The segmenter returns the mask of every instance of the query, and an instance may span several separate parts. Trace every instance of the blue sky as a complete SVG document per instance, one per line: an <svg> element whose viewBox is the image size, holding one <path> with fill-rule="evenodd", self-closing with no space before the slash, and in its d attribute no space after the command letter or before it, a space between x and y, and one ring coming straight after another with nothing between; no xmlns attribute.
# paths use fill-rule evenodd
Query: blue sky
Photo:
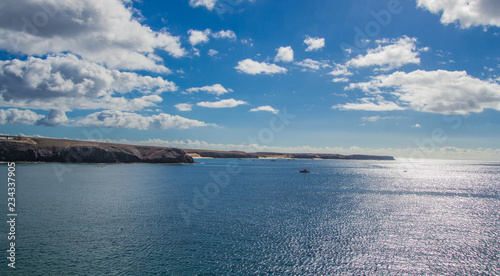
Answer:
<svg viewBox="0 0 500 276"><path fill-rule="evenodd" d="M0 9L0 133L75 139L93 139L116 142L224 150L385 154L401 157L422 158L499 159L500 105L500 4L497 0L337 1L199 0L157 1L83 0L74 5L63 0L4 1Z"/></svg>

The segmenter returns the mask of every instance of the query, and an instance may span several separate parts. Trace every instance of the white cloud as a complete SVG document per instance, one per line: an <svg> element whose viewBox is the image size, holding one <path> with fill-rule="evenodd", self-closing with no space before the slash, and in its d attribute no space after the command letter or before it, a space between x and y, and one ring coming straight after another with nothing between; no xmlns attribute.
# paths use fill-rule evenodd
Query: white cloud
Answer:
<svg viewBox="0 0 500 276"><path fill-rule="evenodd" d="M141 76L135 73L125 72L108 69L95 63L82 60L72 54L58 56L50 56L45 59L30 57L25 61L18 60L0 61L0 82L2 86L0 93L0 106L7 107L29 108L49 110L54 109L62 110L85 109L109 109L135 111L155 105L163 99L157 95L167 91L175 91L177 88L175 84L160 77ZM127 97L120 96L128 93Z"/></svg>
<svg viewBox="0 0 500 276"><path fill-rule="evenodd" d="M367 55L359 55L346 63L347 67L360 67L379 66L383 66L382 70L390 70L410 63L419 64L421 60L417 57L419 52L415 44L418 41L414 38L410 38L405 36L397 40L393 40L391 44L383 46L379 44L383 44L389 43L389 40L380 40L376 42L380 45L376 48L367 50Z"/></svg>
<svg viewBox="0 0 500 276"><path fill-rule="evenodd" d="M306 51L309 52L318 50L323 48L324 46L325 48L325 39L323 38L316 38L318 37L313 38L309 36L308 35L304 41L304 42L307 46L307 47Z"/></svg>
<svg viewBox="0 0 500 276"><path fill-rule="evenodd" d="M244 105L248 104L247 102L239 100L237 100L230 98L232 99L227 99L214 102L201 102L197 103L197 106L205 107L210 108L232 108L240 105Z"/></svg>
<svg viewBox="0 0 500 276"><path fill-rule="evenodd" d="M375 122L381 120L393 119L395 117L389 116L384 117L378 116L371 116L369 117L362 117L361 120L365 122Z"/></svg>
<svg viewBox="0 0 500 276"><path fill-rule="evenodd" d="M306 59L304 60L299 62L295 62L296 65L316 71L322 68L326 68L331 67L326 61L318 61L310 59Z"/></svg>
<svg viewBox="0 0 500 276"><path fill-rule="evenodd" d="M288 47L281 47L277 49L277 53L278 52L274 60L276 62L292 62L294 59L294 52L291 46L286 46Z"/></svg>
<svg viewBox="0 0 500 276"><path fill-rule="evenodd" d="M202 31L194 30L190 29L188 32L189 36L189 41L192 46L196 46L196 45L201 43L205 43L209 42L210 39L209 36L211 34L211 30L209 29L204 30L206 31Z"/></svg>
<svg viewBox="0 0 500 276"><path fill-rule="evenodd" d="M41 119L36 122L37 125L51 126L55 126L65 124L69 121L64 111L63 111L52 109L47 116Z"/></svg>
<svg viewBox="0 0 500 276"><path fill-rule="evenodd" d="M500 1L496 0L476 0L472 1L468 0L417 0L417 6L426 9L435 14L442 13L441 18L441 23L447 25L451 23L458 22L462 28L469 28L472 26L495 26L500 27Z"/></svg>
<svg viewBox="0 0 500 276"><path fill-rule="evenodd" d="M398 106L396 103L384 100L380 96L375 98L361 98L358 103L354 103L340 104L332 107L333 109L348 110L353 110L374 111L385 111L404 110L405 108Z"/></svg>
<svg viewBox="0 0 500 276"><path fill-rule="evenodd" d="M339 77L341 78L336 78L332 79L332 82L336 82L334 83L341 82L348 82L349 80L350 79L343 77Z"/></svg>
<svg viewBox="0 0 500 276"><path fill-rule="evenodd" d="M353 73L349 71L345 65L337 64L335 64L336 66L334 70L328 73L329 75L338 76L349 76L353 75Z"/></svg>
<svg viewBox="0 0 500 276"><path fill-rule="evenodd" d="M208 51L208 55L212 56L212 57L216 56L219 52L217 50L211 49Z"/></svg>
<svg viewBox="0 0 500 276"><path fill-rule="evenodd" d="M176 107L178 111L182 111L184 112L191 111L193 105L189 103L180 103L176 105L175 104L175 109Z"/></svg>
<svg viewBox="0 0 500 276"><path fill-rule="evenodd" d="M177 115L173 116L168 114L162 113L150 116L143 116L139 114L133 113L109 110L102 111L90 114L85 117L74 120L72 124L76 126L107 127L115 128L138 129L142 130L153 129L169 129L173 128L182 129L186 129L195 127L214 126L213 124L209 124L196 120L188 119Z"/></svg>
<svg viewBox="0 0 500 276"><path fill-rule="evenodd" d="M18 53L41 56L52 53L73 53L85 59L105 65L109 68L133 70L146 70L158 72L170 72L162 63L162 58L155 53L160 50L165 51L173 57L183 57L186 53L180 43L179 37L173 36L165 30L154 31L149 27L140 23L135 17L132 9L127 8L123 2L118 0L103 1L99 0L82 0L76 3L60 0L45 1L41 0L8 0L0 11L0 48L12 53Z"/></svg>
<svg viewBox="0 0 500 276"><path fill-rule="evenodd" d="M211 11L213 10L217 1L218 0L190 0L189 2L190 6L194 8L199 7L204 7Z"/></svg>
<svg viewBox="0 0 500 276"><path fill-rule="evenodd" d="M427 71L418 70L410 73L400 72L396 72L390 75L385 75L373 77L371 81L363 83L358 83L350 84L349 89L360 89L369 94L380 94L387 93L398 99L398 101L417 111L446 114L466 114L472 112L479 113L486 109L491 109L500 110L500 85L495 82L481 80L468 75L466 71L447 71L443 70L431 71Z"/></svg>
<svg viewBox="0 0 500 276"><path fill-rule="evenodd" d="M416 124L411 127L416 128L421 128L421 125L417 123L418 124Z"/></svg>
<svg viewBox="0 0 500 276"><path fill-rule="evenodd" d="M222 30L220 31L215 33L214 32L212 36L215 38L220 39L236 39L237 37L235 33L231 30L225 30L227 31Z"/></svg>
<svg viewBox="0 0 500 276"><path fill-rule="evenodd" d="M278 114L279 112L279 110L275 109L272 107L268 105L264 106L260 106L256 108L251 109L250 112L256 112L263 111L270 112L274 114Z"/></svg>
<svg viewBox="0 0 500 276"><path fill-rule="evenodd" d="M253 47L254 46L253 41L250 37L249 39L241 39L240 42L245 45L247 45L251 47Z"/></svg>
<svg viewBox="0 0 500 276"><path fill-rule="evenodd" d="M254 61L250 59L244 59L246 60L239 61L238 66L234 67L241 72L248 74L254 75L261 74L275 74L286 73L288 69L281 67L274 64L270 64L265 62L261 62Z"/></svg>
<svg viewBox="0 0 500 276"><path fill-rule="evenodd" d="M34 125L36 122L45 117L42 115L40 115L30 110L9 109L5 110L4 109L0 109L0 125L11 124L21 124Z"/></svg>
<svg viewBox="0 0 500 276"><path fill-rule="evenodd" d="M215 84L211 86L198 87L190 88L185 91L188 93L193 93L203 91L203 92L207 92L208 94L212 94L218 96L220 96L227 93L233 92L233 90L224 88L221 84Z"/></svg>

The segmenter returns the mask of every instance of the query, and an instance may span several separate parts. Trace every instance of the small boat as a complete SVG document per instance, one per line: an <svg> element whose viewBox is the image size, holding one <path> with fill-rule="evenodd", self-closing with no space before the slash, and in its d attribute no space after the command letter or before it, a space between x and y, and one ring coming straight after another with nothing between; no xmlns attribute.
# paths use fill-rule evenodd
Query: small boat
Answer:
<svg viewBox="0 0 500 276"><path fill-rule="evenodd" d="M301 173L310 173L310 171L306 169L298 171Z"/></svg>

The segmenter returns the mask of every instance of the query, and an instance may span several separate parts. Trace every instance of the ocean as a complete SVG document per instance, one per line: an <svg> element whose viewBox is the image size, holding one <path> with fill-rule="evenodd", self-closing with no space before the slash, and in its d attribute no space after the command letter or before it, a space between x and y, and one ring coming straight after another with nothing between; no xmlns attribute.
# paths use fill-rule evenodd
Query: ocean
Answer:
<svg viewBox="0 0 500 276"><path fill-rule="evenodd" d="M0 275L283 275L453 275L500 275L500 162L429 160L417 161L291 160L273 160L197 159L198 164L186 165L137 164L16 164L16 197L15 269L8 267L9 223L4 223L0 230L0 247L3 251ZM0 196L5 212L3 219L7 220L7 181ZM7 164L1 164L0 170L7 179ZM306 168L309 174L297 172Z"/></svg>

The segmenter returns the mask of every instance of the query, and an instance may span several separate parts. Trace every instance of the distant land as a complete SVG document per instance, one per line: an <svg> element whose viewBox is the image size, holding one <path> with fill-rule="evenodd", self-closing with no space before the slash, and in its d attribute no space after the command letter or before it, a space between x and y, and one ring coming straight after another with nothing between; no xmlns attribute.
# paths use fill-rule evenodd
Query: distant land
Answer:
<svg viewBox="0 0 500 276"><path fill-rule="evenodd" d="M0 161L33 162L87 163L194 163L194 158L239 158L244 159L248 158L291 159L331 159L354 160L396 160L391 156L357 155L352 155L305 153L285 153L263 152L250 153L239 151L218 151L194 149L183 149L164 147L132 145L95 142L61 139L27 137L11 136L6 136L2 135L0 138Z"/></svg>
<svg viewBox="0 0 500 276"><path fill-rule="evenodd" d="M395 160L395 158L391 156L360 155L348 155L332 154L310 153L285 153L267 152L263 152L249 153L241 151L214 151L208 150L188 149L183 150L194 158L257 158L280 159L332 159L355 160Z"/></svg>

